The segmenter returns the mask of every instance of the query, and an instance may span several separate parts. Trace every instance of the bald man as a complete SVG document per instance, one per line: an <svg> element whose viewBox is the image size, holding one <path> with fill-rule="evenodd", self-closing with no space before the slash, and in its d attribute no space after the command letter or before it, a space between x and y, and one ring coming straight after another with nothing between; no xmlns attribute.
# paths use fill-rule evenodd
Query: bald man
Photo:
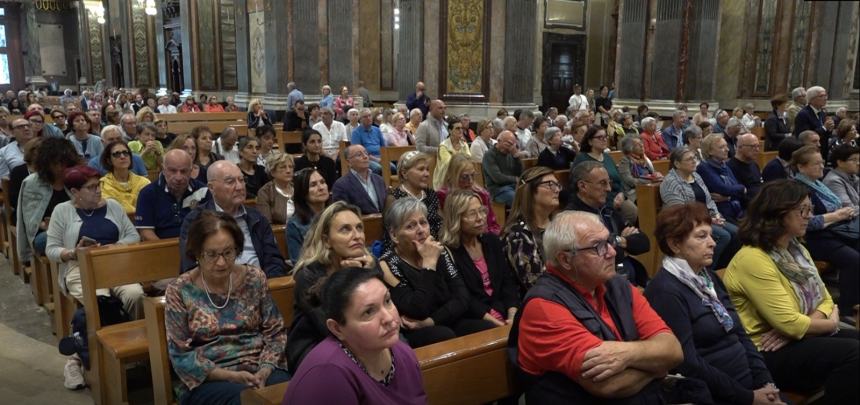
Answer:
<svg viewBox="0 0 860 405"><path fill-rule="evenodd" d="M483 158L482 168L486 185L495 202L503 203L509 207L513 201L517 182L522 170L522 166L520 160L516 158L518 151L516 136L510 131L505 130L500 133L495 146L487 151Z"/></svg>
<svg viewBox="0 0 860 405"><path fill-rule="evenodd" d="M430 98L426 95L425 90L425 84L420 81L416 83L416 91L407 97L406 104L407 108L411 111L413 109L417 108L422 111L422 116L426 117L430 106Z"/></svg>
<svg viewBox="0 0 860 405"><path fill-rule="evenodd" d="M161 174L157 181L149 184L140 191L135 212L135 225L143 240L155 240L178 237L183 220L197 203L205 197L206 191L203 184L190 177L193 166L191 157L183 149L171 149L164 156Z"/></svg>
<svg viewBox="0 0 860 405"><path fill-rule="evenodd" d="M430 102L429 113L424 121L418 126L415 136L415 142L417 150L421 152L436 156L439 146L448 136L448 131L445 119L446 104L441 100L436 99Z"/></svg>
<svg viewBox="0 0 860 405"><path fill-rule="evenodd" d="M761 152L761 144L759 139L755 134L748 133L737 136L737 149L734 157L730 158L727 164L738 181L740 183L746 187L746 195L740 202L744 208L758 192L763 182L760 170L757 163L757 159Z"/></svg>
<svg viewBox="0 0 860 405"><path fill-rule="evenodd" d="M180 229L180 252L185 252L189 229L192 222L199 217L203 210L208 210L224 212L234 217L245 237L244 246L237 246L241 251L235 262L261 268L269 278L284 276L287 270L284 259L280 253L269 221L253 208L244 206L246 195L244 176L237 165L224 159L210 164L207 174L209 198L191 210L185 218ZM181 272L185 272L195 267L195 261L182 254Z"/></svg>

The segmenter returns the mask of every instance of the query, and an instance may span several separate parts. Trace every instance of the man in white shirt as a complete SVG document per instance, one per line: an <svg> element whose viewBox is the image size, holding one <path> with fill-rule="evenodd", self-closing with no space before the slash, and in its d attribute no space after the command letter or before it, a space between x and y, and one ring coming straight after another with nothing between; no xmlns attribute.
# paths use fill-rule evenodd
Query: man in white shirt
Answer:
<svg viewBox="0 0 860 405"><path fill-rule="evenodd" d="M569 109L574 111L583 110L588 110L589 104L586 96L581 93L581 86L578 84L574 84L574 93L569 99Z"/></svg>
<svg viewBox="0 0 860 405"><path fill-rule="evenodd" d="M334 111L329 107L321 108L322 114L322 121L314 124L312 128L320 133L322 138L323 150L323 154L336 161L340 141L349 141L346 127L343 123L334 120Z"/></svg>
<svg viewBox="0 0 860 405"><path fill-rule="evenodd" d="M534 120L534 112L527 110L522 110L517 118L515 133L517 138L520 151L526 151L526 148L532 136L530 128ZM526 157L537 158L537 156L528 156Z"/></svg>
<svg viewBox="0 0 860 405"><path fill-rule="evenodd" d="M227 127L216 140L213 141L213 151L227 160L237 165L240 161L239 151L236 145L238 137L236 130L232 127Z"/></svg>
<svg viewBox="0 0 860 405"><path fill-rule="evenodd" d="M170 114L177 113L176 107L170 104L168 96L161 96L159 99L159 104L157 108L158 113L166 114Z"/></svg>
<svg viewBox="0 0 860 405"><path fill-rule="evenodd" d="M15 140L11 142L0 150L0 177L8 177L12 169L25 163L23 159L23 149L26 144L36 136L31 130L31 125L29 121L22 118L17 118L10 125Z"/></svg>

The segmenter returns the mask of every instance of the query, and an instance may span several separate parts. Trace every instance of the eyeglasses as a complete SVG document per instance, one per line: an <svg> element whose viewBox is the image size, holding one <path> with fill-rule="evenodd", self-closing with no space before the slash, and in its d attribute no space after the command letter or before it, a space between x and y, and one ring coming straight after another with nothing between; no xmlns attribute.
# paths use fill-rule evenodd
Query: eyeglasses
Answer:
<svg viewBox="0 0 860 405"><path fill-rule="evenodd" d="M363 157L369 157L369 154L365 151L361 151L363 152L358 152L354 153L349 156L350 159L354 158Z"/></svg>
<svg viewBox="0 0 860 405"><path fill-rule="evenodd" d="M594 184L598 185L602 187L608 187L612 185L608 179L594 182L596 181L585 180L581 180L583 181L590 184Z"/></svg>
<svg viewBox="0 0 860 405"><path fill-rule="evenodd" d="M94 193L98 191L100 188L100 184L101 183L97 182L93 184L88 186L84 186L80 189L87 190Z"/></svg>
<svg viewBox="0 0 860 405"><path fill-rule="evenodd" d="M116 151L111 153L112 158L129 157L131 156L131 152L127 150L122 150L120 151Z"/></svg>
<svg viewBox="0 0 860 405"><path fill-rule="evenodd" d="M466 174L461 174L458 178L462 181L466 181L473 180L476 178L477 174L473 173L470 173Z"/></svg>
<svg viewBox="0 0 860 405"><path fill-rule="evenodd" d="M561 189L561 185L557 181L551 180L546 180L548 181L544 181L537 184L537 187L545 186L552 191L560 191Z"/></svg>
<svg viewBox="0 0 860 405"><path fill-rule="evenodd" d="M38 119L29 119L30 122L34 124L43 124L44 122L44 120Z"/></svg>
<svg viewBox="0 0 860 405"><path fill-rule="evenodd" d="M573 247L567 251L573 255L579 254L577 253L588 250L594 250L597 255L601 257L605 257L609 250L609 247L615 248L616 246L615 238L611 236L606 240L599 241L594 245L590 247L579 248Z"/></svg>
<svg viewBox="0 0 860 405"><path fill-rule="evenodd" d="M485 207L481 207L481 208L474 210L467 211L463 216L466 220L474 221L487 216L488 214L488 209Z"/></svg>
<svg viewBox="0 0 860 405"><path fill-rule="evenodd" d="M592 137L592 139L601 140L606 140L607 138L607 136L605 135L600 135Z"/></svg>
<svg viewBox="0 0 860 405"><path fill-rule="evenodd" d="M199 261L207 263L216 263L218 260L218 258L224 258L225 262L232 263L236 258L238 253L236 249L229 249L222 252L206 251L202 252L201 256L199 257Z"/></svg>

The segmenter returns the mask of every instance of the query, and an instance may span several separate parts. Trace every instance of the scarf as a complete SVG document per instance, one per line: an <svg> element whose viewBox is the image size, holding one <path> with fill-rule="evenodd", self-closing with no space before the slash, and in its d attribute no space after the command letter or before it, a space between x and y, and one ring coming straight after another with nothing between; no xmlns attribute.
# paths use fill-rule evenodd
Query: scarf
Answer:
<svg viewBox="0 0 860 405"><path fill-rule="evenodd" d="M814 180L800 173L795 175L795 179L813 189L822 202L825 206L828 212L831 212L841 208L842 204L841 199L827 187L824 183L819 180Z"/></svg>
<svg viewBox="0 0 860 405"><path fill-rule="evenodd" d="M663 258L662 267L674 276L683 284L690 288L695 294L701 298L703 304L711 308L712 312L727 333L734 327L734 322L727 310L716 294L713 283L706 269L697 274L693 271L686 260L675 257L667 256Z"/></svg>
<svg viewBox="0 0 860 405"><path fill-rule="evenodd" d="M814 311L823 300L825 295L823 283L812 261L796 239L792 239L786 249L776 248L767 253L775 263L782 274L789 280L800 305L800 310L803 314L807 315Z"/></svg>

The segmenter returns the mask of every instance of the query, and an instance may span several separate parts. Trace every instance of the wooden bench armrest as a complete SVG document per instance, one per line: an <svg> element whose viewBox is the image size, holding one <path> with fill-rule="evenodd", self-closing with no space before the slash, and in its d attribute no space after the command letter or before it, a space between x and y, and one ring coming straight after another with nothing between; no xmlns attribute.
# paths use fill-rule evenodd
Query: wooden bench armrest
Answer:
<svg viewBox="0 0 860 405"><path fill-rule="evenodd" d="M418 358L421 369L425 369L442 366L464 358L474 356L506 346L511 327L510 325L502 326L422 347L414 350L417 358Z"/></svg>
<svg viewBox="0 0 860 405"><path fill-rule="evenodd" d="M256 389L247 389L241 392L240 398L242 405L265 405L278 404L282 403L284 397L290 382L281 383ZM329 405L335 405L333 404L326 404Z"/></svg>

